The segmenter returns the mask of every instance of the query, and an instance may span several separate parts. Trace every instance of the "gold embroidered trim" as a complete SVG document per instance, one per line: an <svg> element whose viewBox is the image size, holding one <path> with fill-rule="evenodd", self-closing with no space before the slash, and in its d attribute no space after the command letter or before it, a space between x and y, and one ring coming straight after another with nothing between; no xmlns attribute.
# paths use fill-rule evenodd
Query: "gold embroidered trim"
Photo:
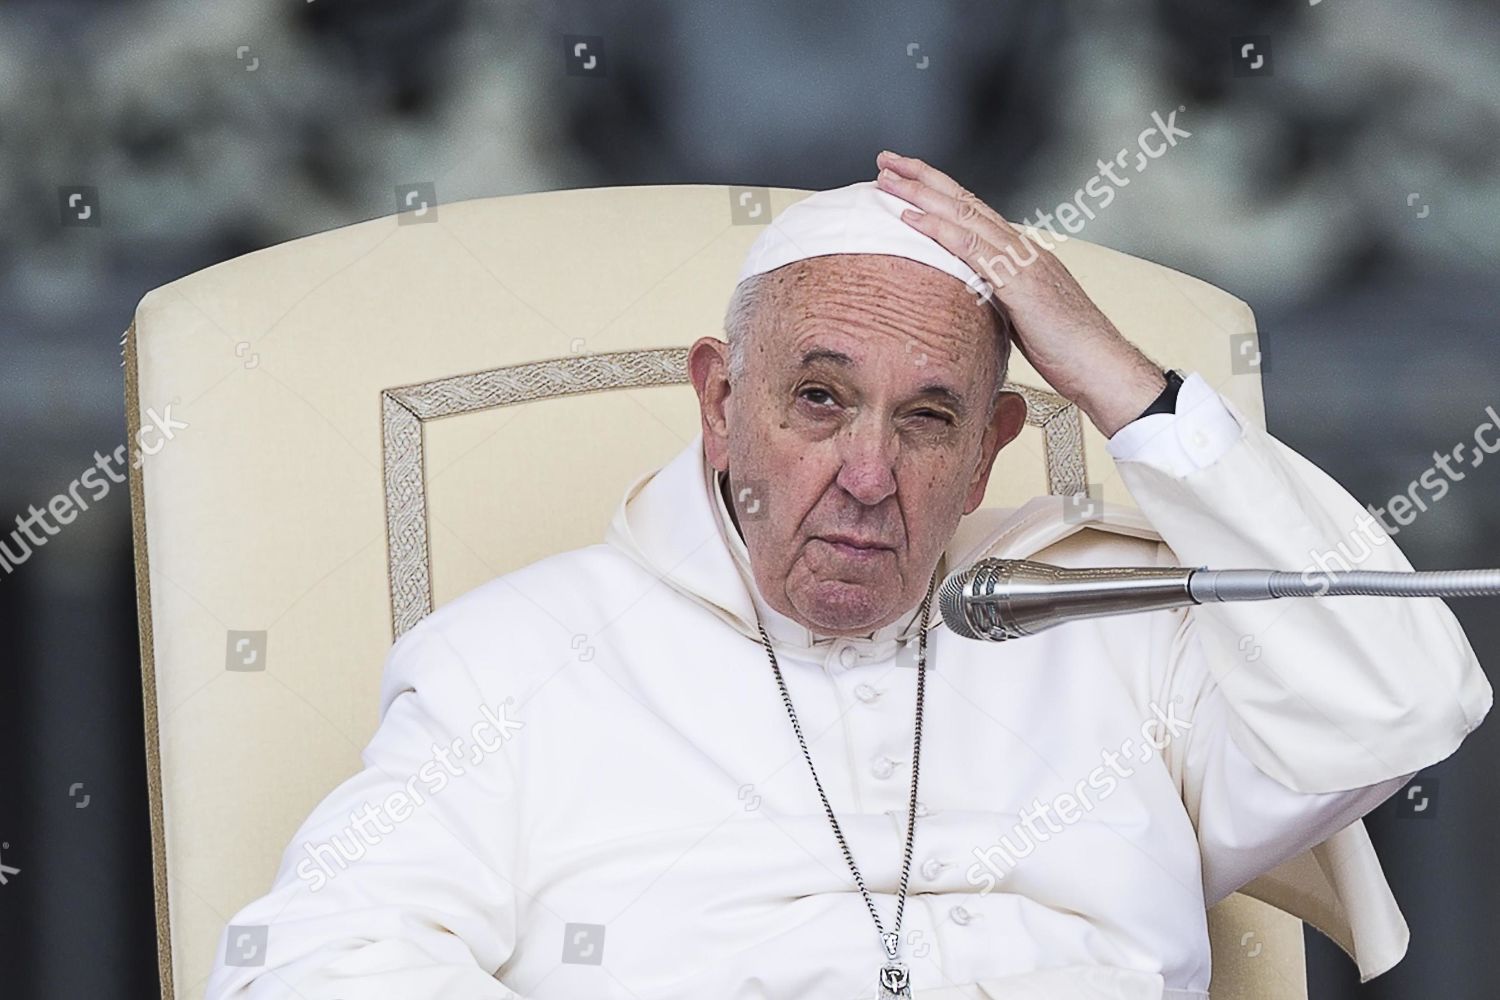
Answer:
<svg viewBox="0 0 1500 1000"><path fill-rule="evenodd" d="M1065 497L1085 494L1087 486L1087 479L1082 420L1078 407L1057 394L1028 386L1007 382L1004 388L1022 395L1027 404L1027 423L1043 429L1045 460L1050 494Z"/></svg>
<svg viewBox="0 0 1500 1000"><path fill-rule="evenodd" d="M146 463L132 463L129 472L134 571L139 631L147 777L152 853L152 877L160 984L162 1000L173 1000L174 991L160 747L151 593L143 479ZM122 338L124 350L124 391L128 441L138 441L140 428L137 338L133 321Z"/></svg>
<svg viewBox="0 0 1500 1000"><path fill-rule="evenodd" d="M425 421L530 401L616 389L687 383L687 348L656 348L548 359L382 390L383 454L388 546L388 577L394 638L399 638L433 609L423 441ZM1082 425L1077 407L1049 391L1008 382L1004 387L1023 396L1028 406L1027 422L1043 429L1049 492L1067 497L1085 492L1086 478Z"/></svg>

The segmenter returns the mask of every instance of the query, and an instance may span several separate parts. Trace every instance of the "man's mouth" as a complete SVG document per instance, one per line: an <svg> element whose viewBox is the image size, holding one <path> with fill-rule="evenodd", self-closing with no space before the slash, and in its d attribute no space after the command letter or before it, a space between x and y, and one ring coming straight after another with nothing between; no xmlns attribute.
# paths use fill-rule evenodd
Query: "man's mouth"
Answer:
<svg viewBox="0 0 1500 1000"><path fill-rule="evenodd" d="M874 559L887 552L893 551L893 547L877 540L841 534L815 536L832 547L843 557L855 559Z"/></svg>

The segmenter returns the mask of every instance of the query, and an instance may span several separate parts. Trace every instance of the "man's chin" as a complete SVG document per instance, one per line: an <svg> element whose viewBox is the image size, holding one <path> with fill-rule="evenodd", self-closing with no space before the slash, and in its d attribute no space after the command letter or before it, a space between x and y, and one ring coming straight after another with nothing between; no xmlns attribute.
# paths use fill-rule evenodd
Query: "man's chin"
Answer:
<svg viewBox="0 0 1500 1000"><path fill-rule="evenodd" d="M809 595L805 607L798 601L799 609L809 621L812 629L823 634L853 637L868 634L895 619L900 612L892 607L891 596L875 586L841 580L820 582Z"/></svg>

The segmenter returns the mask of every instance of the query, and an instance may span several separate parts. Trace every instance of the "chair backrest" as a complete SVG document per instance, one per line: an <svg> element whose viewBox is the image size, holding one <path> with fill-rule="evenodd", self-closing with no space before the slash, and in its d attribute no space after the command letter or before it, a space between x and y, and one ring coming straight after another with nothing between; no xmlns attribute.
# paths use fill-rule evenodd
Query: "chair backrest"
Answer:
<svg viewBox="0 0 1500 1000"><path fill-rule="evenodd" d="M743 255L765 221L808 191L692 185L568 190L432 206L303 238L227 261L153 290L142 299L125 346L129 427L179 424L131 474L163 996L201 997L221 928L239 907L265 892L285 844L315 803L360 767L359 753L374 731L381 666L392 640L434 606L549 553L598 542L627 482L677 453L697 433L697 403L684 374L685 348L702 333L721 334L723 312ZM1246 304L1194 277L1073 238L1057 253L1123 333L1160 361L1201 372L1252 419L1263 421L1253 317ZM1010 381L1031 401L1031 424L1005 453L1006 475L993 477L986 506L1017 506L1035 495L1099 490L1110 503L1129 504L1098 432L1015 355ZM1305 1000L1301 922L1248 897L1233 896L1212 911L1216 999Z"/></svg>

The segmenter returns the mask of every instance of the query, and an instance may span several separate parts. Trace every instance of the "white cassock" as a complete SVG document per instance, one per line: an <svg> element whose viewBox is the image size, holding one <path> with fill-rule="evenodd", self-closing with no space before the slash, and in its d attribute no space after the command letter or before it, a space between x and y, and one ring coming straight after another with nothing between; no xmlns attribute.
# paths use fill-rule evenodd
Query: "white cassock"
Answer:
<svg viewBox="0 0 1500 1000"><path fill-rule="evenodd" d="M515 997L662 1000L871 997L884 953L816 793L755 627L758 613L772 639L820 778L887 929L893 924L909 793L915 690L916 610L866 639L819 638L763 604L699 440L627 491L604 543L554 556L486 583L438 609L394 644L385 667L379 728L362 756L366 768L330 793L292 839L271 892L234 915L233 925L270 925L265 966L225 967L223 938L209 999L474 1000ZM1448 757L1491 708L1492 691L1453 615L1441 601L1362 597L1214 605L1078 623L1008 644L960 640L939 623L930 631L920 795L902 947L917 997L1206 998L1211 969L1205 908L1242 886L1315 922L1350 951L1368 980L1404 954L1408 934L1359 819L1421 769ZM1254 425L1194 374L1182 389L1176 414L1152 415L1122 429L1108 445L1142 514L1118 512L1088 526L1065 523L1056 497L966 519L940 567L945 573L984 553L1082 565L1167 564L1302 569L1320 552L1355 549L1366 510L1317 467ZM1390 540L1371 546L1362 569L1409 570L1408 562Z"/></svg>

